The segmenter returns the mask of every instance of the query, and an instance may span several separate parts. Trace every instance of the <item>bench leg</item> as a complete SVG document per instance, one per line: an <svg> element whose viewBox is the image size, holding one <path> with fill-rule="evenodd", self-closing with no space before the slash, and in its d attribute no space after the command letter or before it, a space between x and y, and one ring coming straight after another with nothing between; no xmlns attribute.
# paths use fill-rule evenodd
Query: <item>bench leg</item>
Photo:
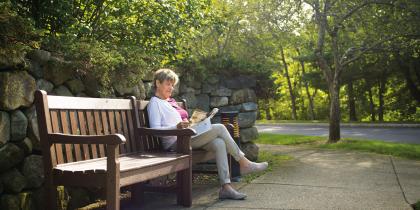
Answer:
<svg viewBox="0 0 420 210"><path fill-rule="evenodd" d="M106 210L119 210L120 208L120 189L119 176L118 178L114 177L109 177L107 178L106 189Z"/></svg>
<svg viewBox="0 0 420 210"><path fill-rule="evenodd" d="M178 191L177 198L177 202L180 206L181 205L188 207L191 207L192 203L192 172L191 168L189 168L184 170L177 172L177 187Z"/></svg>
<svg viewBox="0 0 420 210"><path fill-rule="evenodd" d="M45 193L46 209L57 210L58 201L57 186L56 186L51 183L50 185L49 183L45 185Z"/></svg>

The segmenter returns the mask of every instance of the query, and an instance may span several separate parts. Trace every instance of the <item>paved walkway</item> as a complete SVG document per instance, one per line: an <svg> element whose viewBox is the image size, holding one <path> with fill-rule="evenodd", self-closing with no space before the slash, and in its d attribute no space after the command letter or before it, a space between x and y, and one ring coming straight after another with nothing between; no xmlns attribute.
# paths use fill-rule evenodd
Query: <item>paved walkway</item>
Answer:
<svg viewBox="0 0 420 210"><path fill-rule="evenodd" d="M409 204L420 200L420 161L414 161L392 158L388 156L357 152L310 149L304 147L286 146L260 145L260 150L270 151L275 153L291 155L294 159L256 179L250 184L240 183L236 184L240 191L248 194L247 200L241 201L218 201L217 196L217 182L200 185L195 184L193 191L193 209L408 209L412 209ZM142 209L183 209L175 205L176 199L175 195L149 194ZM126 208L131 210L140 208Z"/></svg>

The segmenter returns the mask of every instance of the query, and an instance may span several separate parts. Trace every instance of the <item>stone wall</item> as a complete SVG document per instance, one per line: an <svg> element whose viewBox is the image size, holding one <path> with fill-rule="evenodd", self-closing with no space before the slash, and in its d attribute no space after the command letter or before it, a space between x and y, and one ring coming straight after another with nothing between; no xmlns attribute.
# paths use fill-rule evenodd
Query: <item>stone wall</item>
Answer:
<svg viewBox="0 0 420 210"><path fill-rule="evenodd" d="M35 89L42 89L53 95L101 97L104 88L107 88L108 97L123 97L133 95L140 99L150 98L152 91L152 76L148 75L136 84L130 84L123 79L115 79L115 83L111 88L103 87L92 77L78 75L78 69L69 62L57 57L52 56L48 51L35 50L27 54L26 59L22 64L1 64L0 69L0 209L17 210L23 209L38 210L43 210L42 187L44 179L36 113L33 103ZM187 99L190 110L197 108L209 111L212 107L218 107L222 111L239 111L239 120L242 148L249 159L256 160L258 153L258 148L252 141L257 138L258 133L254 125L257 107L255 93L252 89L256 82L254 78L245 76L239 76L235 78L225 78L213 76L202 82L182 76L176 92L177 97ZM94 198L97 193L79 188L69 189L60 188L61 207L71 209L88 204ZM215 121L220 121L220 118L215 117Z"/></svg>

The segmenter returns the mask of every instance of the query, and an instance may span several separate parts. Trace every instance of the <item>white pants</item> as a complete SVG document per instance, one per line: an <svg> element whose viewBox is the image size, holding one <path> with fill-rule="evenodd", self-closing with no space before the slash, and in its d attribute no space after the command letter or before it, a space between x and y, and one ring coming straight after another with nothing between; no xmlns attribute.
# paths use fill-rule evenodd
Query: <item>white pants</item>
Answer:
<svg viewBox="0 0 420 210"><path fill-rule="evenodd" d="M244 157L244 153L240 149L236 143L232 138L230 134L224 125L220 124L212 124L212 129L202 134L191 139L191 145L192 149L197 149L201 148L208 151L214 152L216 157L216 161L220 182L222 185L232 182L230 181L229 166L227 156L228 152L237 161Z"/></svg>

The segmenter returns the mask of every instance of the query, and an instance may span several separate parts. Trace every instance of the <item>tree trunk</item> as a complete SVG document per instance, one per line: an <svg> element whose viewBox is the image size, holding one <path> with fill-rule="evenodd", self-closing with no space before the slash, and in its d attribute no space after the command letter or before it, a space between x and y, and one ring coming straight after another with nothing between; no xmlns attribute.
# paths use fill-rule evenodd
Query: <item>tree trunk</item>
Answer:
<svg viewBox="0 0 420 210"><path fill-rule="evenodd" d="M339 92L339 82L337 77L334 77L334 79L329 86L330 98L330 111L329 118L330 116L329 123L329 138L328 143L335 143L339 141L341 137L340 136L340 113Z"/></svg>
<svg viewBox="0 0 420 210"><path fill-rule="evenodd" d="M386 78L387 78L386 74L386 70L385 69L382 73L381 77L379 81L379 89L378 94L379 100L378 115L378 119L381 123L382 122L384 121L383 117L384 113L384 94L386 90Z"/></svg>
<svg viewBox="0 0 420 210"><path fill-rule="evenodd" d="M281 46L280 45L281 58L284 66L286 79L287 79L288 86L292 104L292 118L293 120L297 120L296 104L295 100L296 102L295 96L293 92L293 88L291 82L288 70L288 67L285 59L283 47Z"/></svg>
<svg viewBox="0 0 420 210"><path fill-rule="evenodd" d="M375 114L375 107L373 99L372 89L371 86L368 90L369 99L370 103L371 121L374 121L372 122L376 121Z"/></svg>
<svg viewBox="0 0 420 210"><path fill-rule="evenodd" d="M355 100L353 87L353 83L354 82L350 81L348 83L348 99L349 113L349 117L350 121L357 121L356 112L355 104Z"/></svg>

